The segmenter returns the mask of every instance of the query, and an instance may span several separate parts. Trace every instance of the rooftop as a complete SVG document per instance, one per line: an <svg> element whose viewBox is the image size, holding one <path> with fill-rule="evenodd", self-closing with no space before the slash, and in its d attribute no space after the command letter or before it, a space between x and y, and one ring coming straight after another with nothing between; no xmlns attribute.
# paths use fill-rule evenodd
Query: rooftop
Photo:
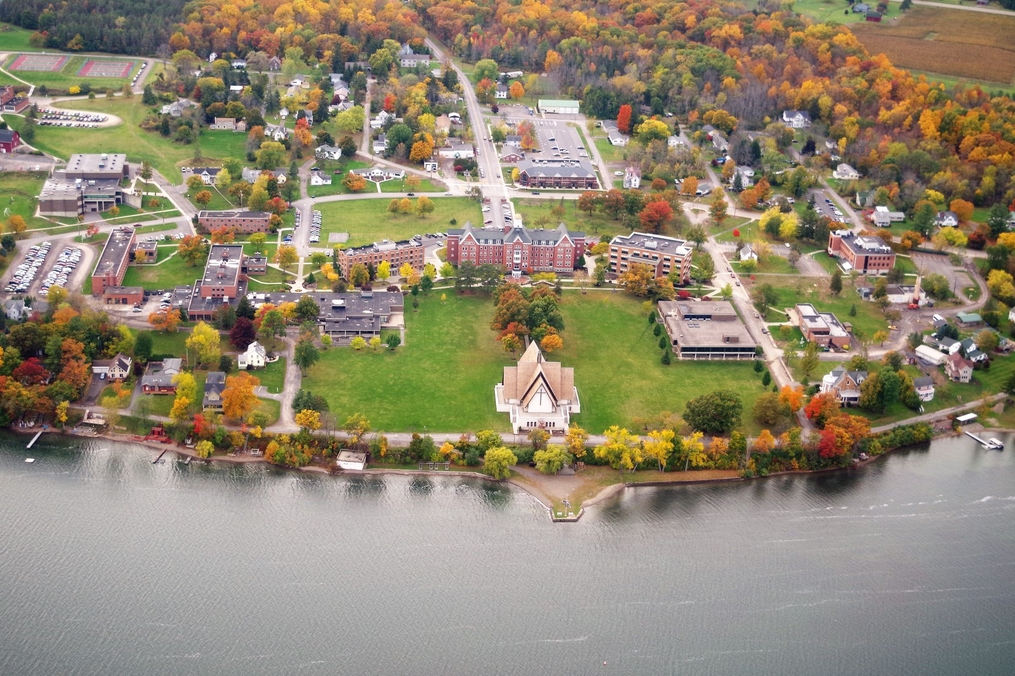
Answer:
<svg viewBox="0 0 1015 676"><path fill-rule="evenodd" d="M676 339L678 344L683 347L702 347L728 345L747 347L755 347L756 343L749 333L746 327L739 319L731 303L724 301L693 303L673 301L659 301L658 311L670 337Z"/></svg>
<svg viewBox="0 0 1015 676"><path fill-rule="evenodd" d="M94 270L93 275L103 275L115 273L126 260L131 248L130 246L134 236L134 229L127 227L120 227L112 230L104 246Z"/></svg>
<svg viewBox="0 0 1015 676"><path fill-rule="evenodd" d="M637 232L633 232L628 235L617 235L611 242L611 246L630 247L684 257L692 252L685 240L659 235Z"/></svg>
<svg viewBox="0 0 1015 676"><path fill-rule="evenodd" d="M233 286L237 284L239 278L243 247L239 244L216 244L211 247L202 282L206 286Z"/></svg>
<svg viewBox="0 0 1015 676"><path fill-rule="evenodd" d="M103 154L75 154L70 157L65 168L66 176L70 178L77 178L76 174L83 174L108 173L112 176L123 176L127 155L119 153L113 154L101 153Z"/></svg>
<svg viewBox="0 0 1015 676"><path fill-rule="evenodd" d="M857 236L850 231L846 230L841 230L834 233L841 238L841 242L851 250L855 254L863 254L867 255L880 254L891 254L892 250L880 237L865 237Z"/></svg>

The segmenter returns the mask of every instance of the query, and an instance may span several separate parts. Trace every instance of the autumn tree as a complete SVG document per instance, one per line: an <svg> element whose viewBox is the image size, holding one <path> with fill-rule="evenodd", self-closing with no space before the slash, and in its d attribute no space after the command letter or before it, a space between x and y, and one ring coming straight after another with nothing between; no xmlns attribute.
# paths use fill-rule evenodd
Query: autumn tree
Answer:
<svg viewBox="0 0 1015 676"><path fill-rule="evenodd" d="M195 350L197 358L197 366L207 367L218 363L221 354L220 345L220 334L217 330L201 320L192 330L190 336L186 339L185 344L188 350Z"/></svg>
<svg viewBox="0 0 1015 676"><path fill-rule="evenodd" d="M550 444L545 449L536 451L533 456L533 461L535 462L537 470L544 474L551 475L556 474L564 467L568 465L572 462L572 457L564 446L556 444Z"/></svg>
<svg viewBox="0 0 1015 676"><path fill-rule="evenodd" d="M305 409L295 413L294 420L301 430L308 432L312 432L321 428L321 416L319 411L309 409Z"/></svg>
<svg viewBox="0 0 1015 676"><path fill-rule="evenodd" d="M207 258L208 252L208 244L204 239L198 235L186 235L179 243L177 249L178 254L185 262L189 266L193 267L204 263Z"/></svg>
<svg viewBox="0 0 1015 676"><path fill-rule="evenodd" d="M221 395L224 416L234 420L243 420L259 404L255 391L260 384L259 379L247 372L240 372L237 376L227 376L225 387Z"/></svg>
<svg viewBox="0 0 1015 676"><path fill-rule="evenodd" d="M671 429L649 431L649 441L643 442L643 451L645 457L656 461L660 472L664 471L674 447L675 432Z"/></svg>
<svg viewBox="0 0 1015 676"><path fill-rule="evenodd" d="M666 226L673 214L673 210L669 203L662 200L648 202L639 214L639 219L644 229L652 233L661 233L665 231Z"/></svg>
<svg viewBox="0 0 1015 676"><path fill-rule="evenodd" d="M148 322L154 330L166 333L174 333L177 329L182 319L180 311L176 309L171 309L165 312L157 312L149 314Z"/></svg>
<svg viewBox="0 0 1015 676"><path fill-rule="evenodd" d="M540 346L543 351L549 353L563 348L563 340L558 334L547 334L540 342Z"/></svg>
<svg viewBox="0 0 1015 676"><path fill-rule="evenodd" d="M632 112L632 108L630 104L625 104L621 106L617 115L617 127L620 132L624 134L628 134L631 132Z"/></svg>
<svg viewBox="0 0 1015 676"><path fill-rule="evenodd" d="M728 214L728 203L725 197L724 191L720 188L716 188L710 206L710 216L713 222L717 226L721 226L726 219Z"/></svg>
<svg viewBox="0 0 1015 676"><path fill-rule="evenodd" d="M287 269L298 261L298 254L295 246L284 244L279 245L274 258L275 262L284 269Z"/></svg>
<svg viewBox="0 0 1015 676"><path fill-rule="evenodd" d="M795 414L801 407L803 403L804 390L803 386L798 386L794 387L790 385L785 385L780 389L779 396L780 401L791 413Z"/></svg>
<svg viewBox="0 0 1015 676"><path fill-rule="evenodd" d="M643 461L643 451L642 446L637 436L631 433L626 429L615 425L604 431L605 441L601 444L594 447L593 452L596 457L606 461L615 469L622 471L632 471Z"/></svg>
<svg viewBox="0 0 1015 676"><path fill-rule="evenodd" d="M356 193L360 192L366 188L367 182L362 176L354 172L349 172L343 180L343 186L351 192Z"/></svg>
<svg viewBox="0 0 1015 676"><path fill-rule="evenodd" d="M586 451L585 443L589 437L588 433L582 428L574 423L571 423L565 435L565 440L569 451L575 458L584 458Z"/></svg>

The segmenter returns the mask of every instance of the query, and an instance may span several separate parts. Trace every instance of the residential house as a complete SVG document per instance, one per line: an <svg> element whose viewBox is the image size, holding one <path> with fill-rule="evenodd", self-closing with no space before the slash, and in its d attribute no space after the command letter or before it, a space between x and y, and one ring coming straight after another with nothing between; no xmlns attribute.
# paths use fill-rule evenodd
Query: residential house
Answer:
<svg viewBox="0 0 1015 676"><path fill-rule="evenodd" d="M669 148L676 148L684 145L682 139L677 135L672 135L668 137L667 144Z"/></svg>
<svg viewBox="0 0 1015 676"><path fill-rule="evenodd" d="M236 132L246 132L246 123L242 120L237 121L235 118L223 117L216 117L211 125L209 125L209 130L224 130Z"/></svg>
<svg viewBox="0 0 1015 676"><path fill-rule="evenodd" d="M267 355L264 347L259 342L255 341L250 344L245 352L239 354L237 358L237 368L240 370L263 369L265 367Z"/></svg>
<svg viewBox="0 0 1015 676"><path fill-rule="evenodd" d="M876 206L870 216L872 222L878 227L885 228L890 227L893 222L901 222L905 220L905 216L904 212L890 211L888 207L884 206Z"/></svg>
<svg viewBox="0 0 1015 676"><path fill-rule="evenodd" d="M317 147L315 150L315 155L318 159L337 160L341 158L342 153L341 148L334 146L325 144Z"/></svg>
<svg viewBox="0 0 1015 676"><path fill-rule="evenodd" d="M989 359L989 355L978 348L975 342L972 338L967 338L960 342L961 346L966 358L967 359L975 364L987 361Z"/></svg>
<svg viewBox="0 0 1015 676"><path fill-rule="evenodd" d="M512 430L517 434L536 428L563 433L569 428L571 413L581 413L580 401L574 383L574 368L562 367L560 363L546 361L537 344L533 340L515 366L504 367L502 382L495 386L496 411L509 413Z"/></svg>
<svg viewBox="0 0 1015 676"><path fill-rule="evenodd" d="M722 134L717 130L711 134L711 142L716 152L721 156L726 156L729 146L728 142Z"/></svg>
<svg viewBox="0 0 1015 676"><path fill-rule="evenodd" d="M731 187L735 185L739 176L740 188L742 190L750 188L754 185L755 170L748 166L736 166L734 174L731 178L730 183Z"/></svg>
<svg viewBox="0 0 1015 676"><path fill-rule="evenodd" d="M935 389L933 378L928 376L925 376L914 379L913 382L918 397L921 402L929 402L934 399Z"/></svg>
<svg viewBox="0 0 1015 676"><path fill-rule="evenodd" d="M277 71L281 70L282 64L281 60L278 56L273 56L268 59L267 65L269 71Z"/></svg>
<svg viewBox="0 0 1015 676"><path fill-rule="evenodd" d="M172 379L182 371L182 358L170 358L162 361L150 362L147 367L145 374L141 379L141 389L143 394L164 395L174 395L176 391L176 385Z"/></svg>
<svg viewBox="0 0 1015 676"><path fill-rule="evenodd" d="M521 135L506 135L504 143L504 146L507 146L521 148Z"/></svg>
<svg viewBox="0 0 1015 676"><path fill-rule="evenodd" d="M451 120L449 116L443 114L435 118L434 124L437 135L446 135L450 133L451 125Z"/></svg>
<svg viewBox="0 0 1015 676"><path fill-rule="evenodd" d="M380 134L372 143L372 151L374 155L386 156L387 143L386 134Z"/></svg>
<svg viewBox="0 0 1015 676"><path fill-rule="evenodd" d="M609 142L614 146L626 146L629 140L629 136L620 132L615 121L603 121L602 126L603 130L606 132Z"/></svg>
<svg viewBox="0 0 1015 676"><path fill-rule="evenodd" d="M403 68L415 68L419 66L429 67L432 61L431 55L411 54L400 56L400 66Z"/></svg>
<svg viewBox="0 0 1015 676"><path fill-rule="evenodd" d="M504 84L497 84L495 92L495 99L509 99L509 91L508 87Z"/></svg>
<svg viewBox="0 0 1015 676"><path fill-rule="evenodd" d="M225 388L226 376L224 372L215 371L208 373L205 381L203 399L203 408L212 410L221 411L223 407L222 400L222 394Z"/></svg>
<svg viewBox="0 0 1015 676"><path fill-rule="evenodd" d="M870 6L866 3L857 3L852 6L852 12L859 14L865 14L870 10Z"/></svg>
<svg viewBox="0 0 1015 676"><path fill-rule="evenodd" d="M738 256L740 261L752 260L756 262L760 259L749 243L745 243L738 251Z"/></svg>
<svg viewBox="0 0 1015 676"><path fill-rule="evenodd" d="M247 61L244 59L236 58L231 61L231 68L239 70L247 68Z"/></svg>
<svg viewBox="0 0 1015 676"><path fill-rule="evenodd" d="M18 131L10 129L0 129L0 154L13 153L17 147L21 146L21 139Z"/></svg>
<svg viewBox="0 0 1015 676"><path fill-rule="evenodd" d="M394 121L395 116L386 111L382 110L369 122L371 129L377 130L383 128L390 121Z"/></svg>
<svg viewBox="0 0 1015 676"><path fill-rule="evenodd" d="M521 161L525 159L525 154L521 152L517 151L510 151L501 156L500 159L501 163L508 164L516 164Z"/></svg>
<svg viewBox="0 0 1015 676"><path fill-rule="evenodd" d="M859 172L851 166L844 163L840 163L833 172L833 178L840 180L856 180L860 178Z"/></svg>
<svg viewBox="0 0 1015 676"><path fill-rule="evenodd" d="M937 211L934 221L934 225L938 227L957 227L959 224L959 219L956 213L952 211Z"/></svg>
<svg viewBox="0 0 1015 676"><path fill-rule="evenodd" d="M461 124L461 115L456 112L449 112L448 115L449 120L454 124Z"/></svg>
<svg viewBox="0 0 1015 676"><path fill-rule="evenodd" d="M475 157L475 152L474 147L470 144L463 143L458 141L449 140L447 147L442 147L437 150L439 156L444 158L453 159L461 159L466 158L471 159Z"/></svg>
<svg viewBox="0 0 1015 676"><path fill-rule="evenodd" d="M875 10L870 10L866 13L865 20L869 22L881 22L882 18L882 13Z"/></svg>
<svg viewBox="0 0 1015 676"><path fill-rule="evenodd" d="M805 128L811 126L811 118L809 112L800 110L784 110L782 116L783 122L792 128L797 129Z"/></svg>
<svg viewBox="0 0 1015 676"><path fill-rule="evenodd" d="M623 185L625 189L640 189L641 173L640 168L632 166L629 166L625 169Z"/></svg>
<svg viewBox="0 0 1015 676"><path fill-rule="evenodd" d="M331 185L333 180L331 174L325 174L318 170L312 170L310 176L310 185L314 186Z"/></svg>
<svg viewBox="0 0 1015 676"><path fill-rule="evenodd" d="M191 167L193 168L184 167L181 171L189 176L199 176L205 185L214 185L217 175L222 169L214 167Z"/></svg>
<svg viewBox="0 0 1015 676"><path fill-rule="evenodd" d="M285 141L288 137L290 131L283 125L270 125L270 124L265 127L264 133L266 138L274 141L281 142Z"/></svg>
<svg viewBox="0 0 1015 676"><path fill-rule="evenodd" d="M283 168L279 168L272 170L264 170L252 168L244 168L241 173L241 178L251 184L255 183L260 176L265 173L271 174L276 180L279 185L284 184L288 179L288 171Z"/></svg>
<svg viewBox="0 0 1015 676"><path fill-rule="evenodd" d="M161 114L177 118L181 117L184 111L189 108L198 106L198 104L188 99L180 99L173 103L164 105L161 107Z"/></svg>
<svg viewBox="0 0 1015 676"><path fill-rule="evenodd" d="M279 117L283 120L287 119L290 114L290 110L286 107L282 107L279 112Z"/></svg>
<svg viewBox="0 0 1015 676"><path fill-rule="evenodd" d="M863 209L868 208L873 208L875 205L875 191L871 190L865 190L856 192L855 201L857 206Z"/></svg>
<svg viewBox="0 0 1015 676"><path fill-rule="evenodd" d="M969 383L972 377L974 366L972 362L962 357L958 352L949 356L945 362L945 371L946 375L952 382Z"/></svg>
<svg viewBox="0 0 1015 676"><path fill-rule="evenodd" d="M105 374L107 379L115 381L121 381L126 379L130 375L133 361L131 357L119 353L111 359L101 360L94 360L92 366L93 373L101 375Z"/></svg>
<svg viewBox="0 0 1015 676"><path fill-rule="evenodd" d="M27 308L23 299L10 299L5 301L4 302L4 309L8 320L17 322L20 321L28 316L30 312L30 308Z"/></svg>
<svg viewBox="0 0 1015 676"><path fill-rule="evenodd" d="M858 404L861 392L861 386L868 376L868 371L848 371L840 365L823 377L820 389L822 393L830 392L834 394L837 401L844 405L853 406Z"/></svg>

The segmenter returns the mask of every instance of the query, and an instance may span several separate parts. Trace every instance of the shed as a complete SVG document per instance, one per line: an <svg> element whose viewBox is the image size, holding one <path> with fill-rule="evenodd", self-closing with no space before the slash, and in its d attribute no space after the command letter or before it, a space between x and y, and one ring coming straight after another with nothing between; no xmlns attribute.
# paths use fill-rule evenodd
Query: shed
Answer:
<svg viewBox="0 0 1015 676"><path fill-rule="evenodd" d="M973 422L978 418L977 414L973 413L969 413L962 415L955 418L956 422L960 424L968 424Z"/></svg>
<svg viewBox="0 0 1015 676"><path fill-rule="evenodd" d="M915 350L916 355L923 360L935 366L940 365L945 362L947 355L927 345L920 345Z"/></svg>
<svg viewBox="0 0 1015 676"><path fill-rule="evenodd" d="M344 470L361 470L365 469L366 463L366 454L344 450L339 453L336 463L338 467Z"/></svg>

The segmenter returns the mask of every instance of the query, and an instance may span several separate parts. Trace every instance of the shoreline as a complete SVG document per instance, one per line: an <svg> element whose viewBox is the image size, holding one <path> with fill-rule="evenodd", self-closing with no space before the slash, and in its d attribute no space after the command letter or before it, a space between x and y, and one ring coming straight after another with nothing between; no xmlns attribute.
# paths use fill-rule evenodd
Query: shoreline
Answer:
<svg viewBox="0 0 1015 676"><path fill-rule="evenodd" d="M103 439L114 442L141 445L155 450L172 452L181 457L188 457L205 463L250 464L259 463L283 469L333 476L393 475L452 476L479 479L512 486L539 503L553 523L576 523L584 514L586 509L596 506L629 488L679 486L698 484L722 484L753 481L785 476L829 474L860 469L905 447L896 448L865 460L860 460L847 467L812 470L800 470L771 473L765 476L745 477L735 476L704 478L684 478L689 472L677 479L654 481L622 481L604 486L583 502L578 512L559 515L553 508L553 499L538 487L522 480L526 476L516 471L508 479L498 480L480 472L461 470L438 471L389 468L331 471L318 465L295 468L275 465L261 456L247 456L225 455L201 458L191 449L178 445L132 438L132 436L106 433L76 434L51 427L47 429L29 428L7 428L11 431L26 435L33 435L38 432L70 438ZM960 437L962 433L950 430L932 438ZM990 428L996 432L1015 432L1013 428Z"/></svg>

